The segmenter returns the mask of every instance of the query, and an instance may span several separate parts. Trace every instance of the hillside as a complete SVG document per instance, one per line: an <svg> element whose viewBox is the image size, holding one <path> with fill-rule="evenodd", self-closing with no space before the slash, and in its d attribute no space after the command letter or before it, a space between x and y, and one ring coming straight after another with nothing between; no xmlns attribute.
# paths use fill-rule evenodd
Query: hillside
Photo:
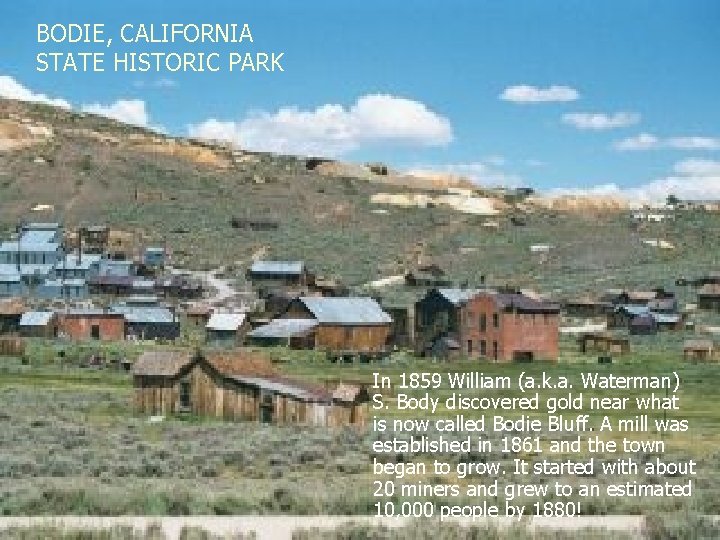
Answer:
<svg viewBox="0 0 720 540"><path fill-rule="evenodd" d="M544 208L540 204L513 206L498 200L499 216L489 217L458 211L443 203L417 207L370 203L374 194L408 194L413 179L396 180L355 173L342 167L324 167L312 171L304 158L234 151L226 147L160 135L103 118L42 106L0 99L0 229L9 234L19 219L60 220L71 226L82 221L103 222L122 229L138 231L154 241L165 242L173 250L175 262L193 269L237 263L238 276L251 255L264 248L267 257L305 260L320 274L337 276L353 286L403 271L418 258L443 265L455 281L476 283L483 274L491 282L570 292L614 286L668 284L679 274L694 275L720 263L715 239L720 235L720 215L691 212L681 213L674 222L633 226L628 211L608 205L594 210L574 207ZM263 230L230 227L231 218L270 224ZM676 247L671 251L642 244L641 239L665 239ZM552 245L548 253L530 253L531 244ZM527 225L512 225L510 217L520 215Z"/></svg>

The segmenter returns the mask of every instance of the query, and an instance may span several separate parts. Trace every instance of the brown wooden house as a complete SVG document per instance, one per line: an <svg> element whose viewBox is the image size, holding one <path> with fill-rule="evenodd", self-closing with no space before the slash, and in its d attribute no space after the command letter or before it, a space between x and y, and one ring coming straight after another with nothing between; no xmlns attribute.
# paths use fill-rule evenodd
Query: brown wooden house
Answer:
<svg viewBox="0 0 720 540"><path fill-rule="evenodd" d="M229 420L284 424L298 423L317 426L338 427L349 425L364 426L367 421L368 395L365 387L340 385L333 389L289 379L279 375L265 356L253 351L241 350L225 354L207 354L180 350L170 351L149 351L140 356L133 368L135 410L140 413L154 415L184 413L218 417Z"/></svg>
<svg viewBox="0 0 720 540"><path fill-rule="evenodd" d="M697 294L697 304L699 309L715 311L720 313L720 285L716 284L706 284L701 287Z"/></svg>
<svg viewBox="0 0 720 540"><path fill-rule="evenodd" d="M23 302L17 299L9 299L7 300L0 300L0 334L11 334L19 332L19 323L23 313L27 310Z"/></svg>
<svg viewBox="0 0 720 540"><path fill-rule="evenodd" d="M457 288L439 288L430 290L415 305L415 349L417 353L436 356L445 356L445 350L454 350L451 348L447 349L444 344L451 342L458 343L463 310L469 299L479 293L483 289Z"/></svg>
<svg viewBox="0 0 720 540"><path fill-rule="evenodd" d="M317 322L314 332L314 348L328 353L332 358L350 361L356 358L363 360L383 356L389 351L387 345L392 319L374 299L365 297L335 298L321 297L299 297L292 302L281 318L292 319L311 319Z"/></svg>
<svg viewBox="0 0 720 540"><path fill-rule="evenodd" d="M695 362L706 362L711 360L714 358L715 350L715 346L713 341L709 339L694 339L685 341L683 348L683 356L686 361Z"/></svg>

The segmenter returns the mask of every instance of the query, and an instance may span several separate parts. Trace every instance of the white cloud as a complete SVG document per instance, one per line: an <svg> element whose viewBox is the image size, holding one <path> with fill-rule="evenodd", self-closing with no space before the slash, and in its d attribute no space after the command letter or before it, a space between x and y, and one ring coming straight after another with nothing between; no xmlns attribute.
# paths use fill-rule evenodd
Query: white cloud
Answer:
<svg viewBox="0 0 720 540"><path fill-rule="evenodd" d="M425 146L441 146L453 141L452 127L448 119L430 110L423 104L413 100L387 95L364 95L348 108L335 104L322 105L313 110L302 110L294 106L284 107L273 113L262 111L252 113L240 121L224 121L213 118L187 127L191 137L225 140L248 149L294 154L338 156L354 150L363 145L395 143Z"/></svg>
<svg viewBox="0 0 720 540"><path fill-rule="evenodd" d="M615 148L622 151L631 150L644 150L657 147L660 141L656 136L648 133L642 133L635 136L629 137L619 141L614 144Z"/></svg>
<svg viewBox="0 0 720 540"><path fill-rule="evenodd" d="M647 150L661 148L667 148L685 150L720 150L720 138L707 137L701 136L684 136L661 138L649 133L642 133L638 135L617 141L614 145L616 149L623 151Z"/></svg>
<svg viewBox="0 0 720 540"><path fill-rule="evenodd" d="M120 99L109 105L103 105L98 103L81 105L81 111L89 113L96 114L125 123L143 127L149 126L149 115L147 111L145 102L142 100L134 99L128 100L124 99Z"/></svg>
<svg viewBox="0 0 720 540"><path fill-rule="evenodd" d="M493 186L516 187L523 184L523 179L519 176L502 169L506 161L500 156L490 156L480 161L435 165L427 165L419 164L407 170L404 174L423 177L430 177L442 174L463 177L478 185L489 187Z"/></svg>
<svg viewBox="0 0 720 540"><path fill-rule="evenodd" d="M633 188L621 188L616 184L610 183L583 189L556 189L549 192L551 196L573 195L582 196L612 196L636 202L647 203L663 203L669 194L673 194L682 200L720 199L720 161L709 160L696 158L690 158L675 163L670 174Z"/></svg>
<svg viewBox="0 0 720 540"><path fill-rule="evenodd" d="M563 123L571 125L578 129L587 130L606 130L630 126L636 124L640 121L640 114L631 112L619 112L611 114L603 113L597 113L577 112L575 113L567 113L562 116Z"/></svg>
<svg viewBox="0 0 720 540"><path fill-rule="evenodd" d="M681 149L691 149L712 150L716 150L720 149L720 138L705 137L697 136L685 136L683 137L673 137L666 140L665 145L672 148Z"/></svg>
<svg viewBox="0 0 720 540"><path fill-rule="evenodd" d="M71 108L70 103L62 98L51 98L44 94L34 92L16 81L13 77L5 75L0 75L0 97L4 98L45 104L59 107L67 109Z"/></svg>
<svg viewBox="0 0 720 540"><path fill-rule="evenodd" d="M516 103L566 102L577 100L580 96L578 91L573 88L562 85L554 85L544 88L528 85L516 85L505 88L499 97L499 99Z"/></svg>

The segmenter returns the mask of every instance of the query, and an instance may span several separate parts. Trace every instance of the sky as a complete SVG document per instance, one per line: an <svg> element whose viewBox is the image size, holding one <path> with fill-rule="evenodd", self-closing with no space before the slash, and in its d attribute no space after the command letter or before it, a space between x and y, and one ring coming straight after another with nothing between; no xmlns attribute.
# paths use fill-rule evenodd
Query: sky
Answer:
<svg viewBox="0 0 720 540"><path fill-rule="evenodd" d="M0 8L0 96L54 103L181 135L229 140L240 147L278 152L328 156L355 162L381 161L400 171L439 171L467 175L481 185L531 186L542 192L619 194L628 198L662 200L669 192L684 198L720 198L720 3L714 0L488 1L477 0L340 2L327 0L205 1L136 1L108 2L37 0L28 3L4 2ZM37 53L106 50L103 46L83 44L37 44L37 24L104 23L107 35L116 36L122 24L211 23L249 25L254 42L238 44L115 44L112 51L282 52L282 71L198 73L37 72Z"/></svg>

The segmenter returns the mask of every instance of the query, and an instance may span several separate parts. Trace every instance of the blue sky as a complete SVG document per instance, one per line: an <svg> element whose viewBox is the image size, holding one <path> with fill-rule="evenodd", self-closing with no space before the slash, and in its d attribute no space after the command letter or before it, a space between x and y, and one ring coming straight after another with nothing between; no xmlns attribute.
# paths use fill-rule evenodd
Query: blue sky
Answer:
<svg viewBox="0 0 720 540"><path fill-rule="evenodd" d="M236 143L262 149L328 154L352 161L384 161L399 169L428 169L469 174L479 182L531 185L541 190L572 188L659 198L668 189L688 197L720 197L720 31L720 1L469 1L364 2L309 1L87 2L37 0L27 5L9 1L0 7L0 95L38 99L38 95L64 99L73 106L163 128L172 134L227 137ZM248 45L135 45L133 51L283 51L283 73L37 73L35 55L42 51L105 50L101 47L73 45L40 46L36 42L37 23L104 23L110 36L124 23L249 23L255 43ZM112 52L126 50L117 43Z"/></svg>

